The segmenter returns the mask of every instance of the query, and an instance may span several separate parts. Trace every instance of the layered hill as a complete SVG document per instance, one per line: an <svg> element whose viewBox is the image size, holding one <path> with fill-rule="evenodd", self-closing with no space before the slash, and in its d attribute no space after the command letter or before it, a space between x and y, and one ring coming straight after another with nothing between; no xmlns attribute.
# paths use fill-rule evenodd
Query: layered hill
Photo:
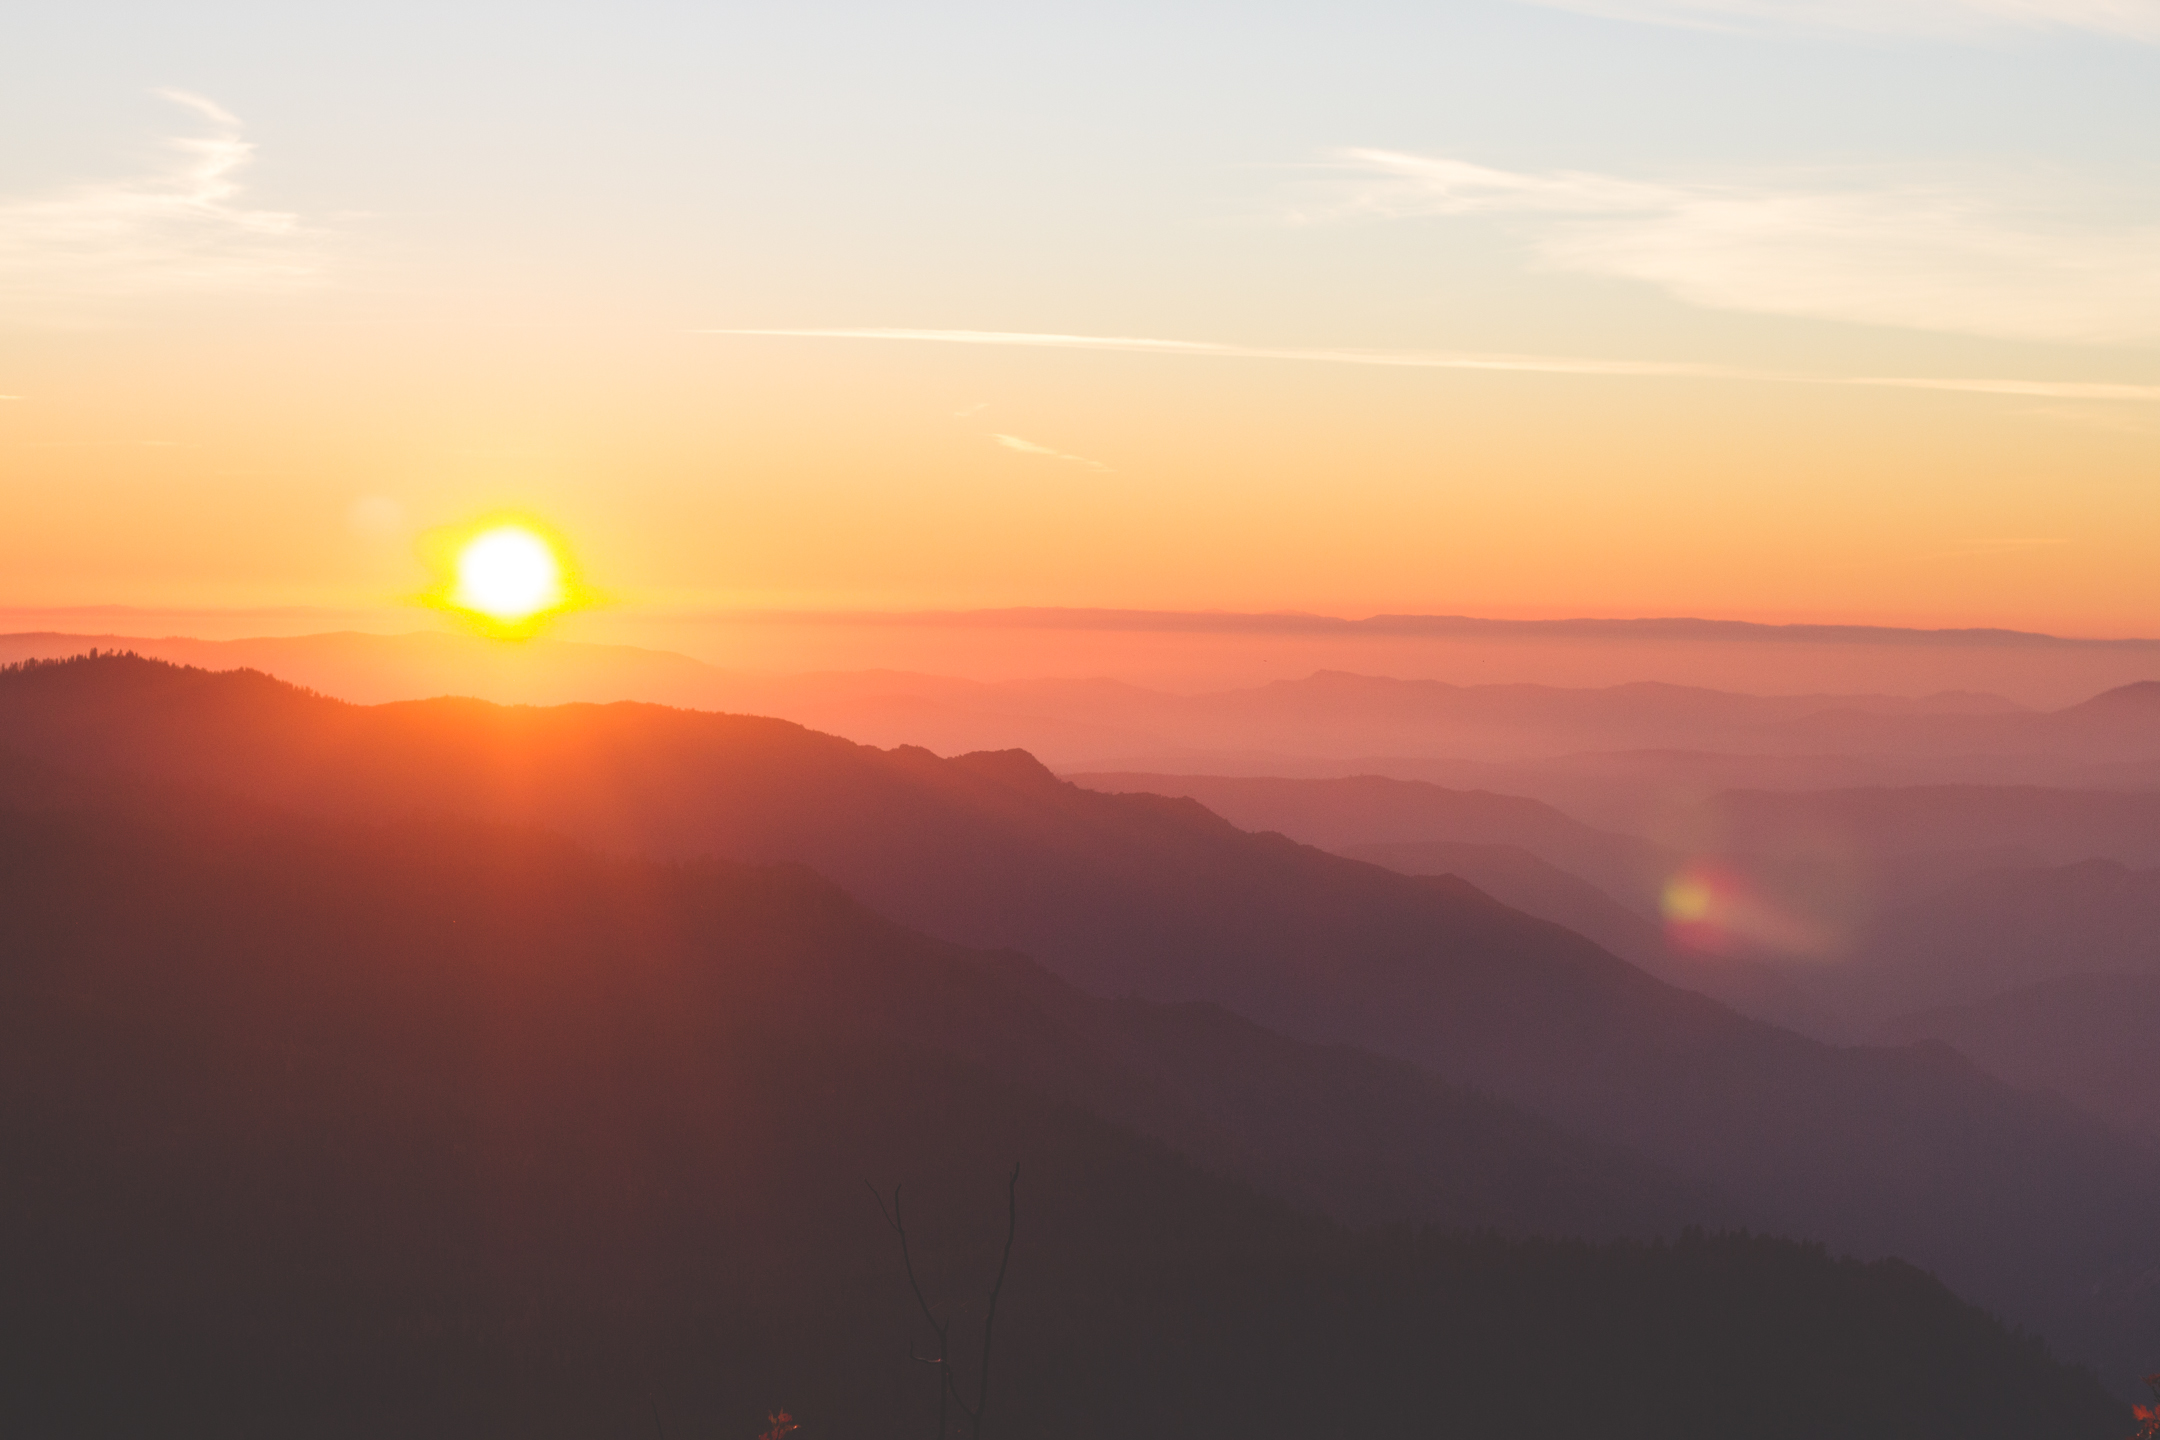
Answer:
<svg viewBox="0 0 2160 1440"><path fill-rule="evenodd" d="M1713 998L1744 1014L1811 1035L1830 1034L1840 1028L1819 1000L1777 965L1739 955L1707 953L1672 943L1665 928L1587 882L1519 846L1426 840L1336 847L1341 854L1413 876L1461 878L1509 906L1575 932L1670 984Z"/></svg>
<svg viewBox="0 0 2160 1440"><path fill-rule="evenodd" d="M2058 866L1985 870L1882 917L1868 938L1864 953L1839 974L1825 977L1823 988L1858 1016L1879 1019L1910 1010L1976 1003L2008 991L2084 973L2160 974L2160 869L2137 869L2110 859L2090 859Z"/></svg>
<svg viewBox="0 0 2160 1440"><path fill-rule="evenodd" d="M1143 1111L1201 1143L1264 1092L1214 1107L1173 1056L1234 1092L1253 1071L1302 1084L1363 1063L1274 1041L1212 1010L1086 1000L1016 958L971 952L892 926L801 868L601 860L547 835L448 821L329 824L121 782L84 789L46 770L12 766L0 815L0 1135L11 1161L0 1203L0 1331L14 1374L3 1405L13 1433L263 1436L749 1434L784 1406L814 1435L894 1433L931 1423L935 1380L909 1353L926 1343L894 1242L863 1184L897 1185L917 1275L954 1336L979 1334L1005 1234L1004 1175L1018 1161L1011 1271L1000 1295L987 1413L1004 1434L1561 1437L1588 1415L1623 1436L2113 1437L2126 1416L2103 1391L1910 1268L1745 1236L1592 1246L1401 1230L1353 1236L1309 1219L1109 1117ZM964 1395L979 1396L980 1348L956 1348Z"/></svg>
<svg viewBox="0 0 2160 1440"><path fill-rule="evenodd" d="M778 872L806 916L818 907L846 919L881 966L851 999L887 1028L986 1063L1059 1099L1101 1114L1288 1201L1346 1223L1434 1223L1454 1228L1593 1237L1654 1234L1721 1219L1729 1208L1714 1196L1610 1147L1583 1143L1548 1121L1481 1093L1446 1084L1411 1066L1345 1045L1318 1046L1286 1038L1203 1001L1164 1006L1134 997L1112 1000L1089 997L1013 953L961 952L876 920L836 890L820 895L809 873ZM183 833L225 848L311 830L291 814L206 789L77 776L0 752L0 806L27 812L118 816L125 836ZM475 844L548 868L570 863L526 833L474 833ZM930 985L925 958L967 966L972 988ZM357 845L364 831L339 837Z"/></svg>
<svg viewBox="0 0 2160 1440"><path fill-rule="evenodd" d="M1997 696L1956 690L1925 696L1858 693L1752 694L1665 683L1605 685L1461 684L1323 669L1301 677L1189 695L1106 679L1041 678L988 681L888 669L763 673L726 670L674 652L542 640L508 650L475 636L331 634L218 641L39 634L0 635L0 662L117 647L208 668L257 667L349 700L376 703L456 693L521 704L629 700L779 716L877 745L920 744L944 753L1023 747L1061 768L1138 769L1133 757L1206 757L1205 762L1143 767L1302 775L1299 764L1364 760L1372 772L1459 781L1396 767L1442 762L1531 767L1542 781L1593 796L1719 777L1719 787L1784 787L1784 777L1844 784L1976 781L2066 784L2082 768L2160 763L2153 684L2125 686L2059 711L2030 710Z"/></svg>
<svg viewBox="0 0 2160 1440"><path fill-rule="evenodd" d="M898 920L960 943L1021 949L1093 993L1216 1003L1307 1041L1358 1043L1534 1109L1591 1138L1634 1150L1728 1196L1746 1223L1929 1264L1965 1291L2128 1375L2160 1353L2160 1300L2145 1281L2160 1263L2160 1177L2151 1158L2062 1103L2014 1092L1942 1049L1842 1049L1811 1043L1660 983L1572 933L1513 911L1465 885L1439 886L1232 826L1192 801L1096 793L1060 782L1023 754L938 758L920 750L877 751L773 721L626 706L517 709L454 701L358 708L310 696L256 674L212 675L115 657L0 676L0 744L84 770L226 785L281 804L357 816L445 813L553 827L615 852L805 861Z"/></svg>
<svg viewBox="0 0 2160 1440"><path fill-rule="evenodd" d="M2160 870L2131 868L2160 856L2160 794L2004 786L1871 787L1802 793L1730 790L1663 811L1663 844L1582 824L1551 806L1523 797L1375 776L1303 779L1144 773L1078 773L1067 778L1094 789L1193 797L1245 829L1268 830L1412 874L1457 874L1509 904L1577 931L1666 980L1713 995L1747 1013L1822 1034L1866 1034L1882 1020L1908 1010L1975 1001L2017 986L2076 972L2160 969ZM1739 934L1731 950L1709 958L1669 942L1658 922L1660 893L1671 877L1707 863L1747 886L1755 903L1783 912L1808 944L1792 950Z"/></svg>
<svg viewBox="0 0 2160 1440"><path fill-rule="evenodd" d="M1334 850L1383 844L1460 843L1515 846L1627 903L1647 918L1657 914L1657 896L1683 858L1638 836L1593 828L1537 800L1483 790L1464 790L1370 775L1330 779L1306 779L1122 772L1078 772L1065 777L1086 788L1117 794L1147 793L1194 799L1243 829L1278 832L1307 844Z"/></svg>
<svg viewBox="0 0 2160 1440"><path fill-rule="evenodd" d="M2151 1060L2156 1042L2160 1042L2160 973L2130 974L2102 973L2069 975L2012 990L1975 1003L1937 1008L1898 1017L1882 1027L1885 1036L1903 1042L1934 1039L1952 1046L1993 1073L2022 1086L2055 1091L2147 1140L2160 1139L2160 1076Z"/></svg>
<svg viewBox="0 0 2160 1440"><path fill-rule="evenodd" d="M1915 856L2004 855L2040 866L2100 858L2141 866L2160 865L2160 792L2126 792L2027 786L1954 785L1851 789L1788 793L1734 791L1717 797L1703 823L1714 828L1723 847L1734 852L1772 852L1791 846L1795 837L1820 836L1870 856L1892 859Z"/></svg>

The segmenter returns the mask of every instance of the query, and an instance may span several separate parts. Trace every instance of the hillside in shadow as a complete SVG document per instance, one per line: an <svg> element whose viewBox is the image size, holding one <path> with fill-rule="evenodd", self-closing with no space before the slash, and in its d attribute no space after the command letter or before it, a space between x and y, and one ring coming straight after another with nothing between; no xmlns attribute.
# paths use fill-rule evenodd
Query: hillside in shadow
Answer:
<svg viewBox="0 0 2160 1440"><path fill-rule="evenodd" d="M2005 992L1974 1003L1941 1007L1898 1017L1883 1025L1884 1036L1899 1042L1935 1040L1952 1046L1991 1072L2021 1086L2054 1091L2149 1141L2160 1140L2160 1071L2151 1063L2156 1036L2160 1036L2160 973L2100 973L2068 975Z"/></svg>
<svg viewBox="0 0 2160 1440"><path fill-rule="evenodd" d="M1590 1141L1631 1151L1730 1202L1736 1223L1819 1238L1862 1255L1901 1254L2126 1381L2160 1353L2160 1298L2150 1280L2160 1262L2160 1163L2063 1102L2013 1091L1942 1048L1838 1048L1807 1041L1661 983L1571 932L1513 911L1466 885L1438 886L1230 825L1191 801L1093 792L1060 782L1023 754L940 759L920 750L876 751L775 721L628 706L510 709L459 700L360 708L316 698L256 674L213 675L116 657L0 675L0 744L88 772L214 784L293 808L372 818L434 813L549 827L616 854L806 862L893 918L955 943L1020 950L1095 995L1210 1002L1308 1043L1355 1043L1542 1114Z"/></svg>
<svg viewBox="0 0 2160 1440"><path fill-rule="evenodd" d="M1968 1002L2054 975L2160 968L2160 870L2130 868L2160 855L2160 794L2016 786L1900 786L1806 792L1725 791L1665 812L1659 842L1589 826L1531 798L1370 775L1332 779L1084 772L1067 778L1093 789L1194 798L1244 829L1266 830L1415 875L1458 874L1512 906L1569 927L1670 982L1714 996L1747 1013L1820 1034L1860 1035L1905 1010ZM1807 943L1794 947L1742 932L1708 955L1666 935L1660 903L1671 880L1705 864L1728 874Z"/></svg>
<svg viewBox="0 0 2160 1440"><path fill-rule="evenodd" d="M1385 1073L1360 1060L1279 1042L1213 1010L1086 1000L1014 957L967 951L891 925L800 867L600 859L549 835L456 821L328 822L14 763L0 815L0 905L9 919L0 986L0 1137L12 1159L0 1200L0 1331L14 1374L4 1405L14 1434L259 1436L752 1434L784 1406L816 1437L927 1429L935 1381L908 1353L925 1341L868 1182L902 1186L919 1273L956 1334L976 1334L1002 1239L1002 1177L1019 1162L1018 1238L997 1321L989 1434L1569 1436L1588 1416L1623 1437L2115 1437L2127 1417L2099 1387L1899 1262L1864 1265L1783 1241L1690 1234L1673 1243L1521 1241L1410 1227L1351 1233L1266 1197L1235 1176L1236 1110L1280 1105L1265 1089L1239 1097L1241 1051L1277 1077ZM1228 1103L1181 1079L1162 1052L1193 1051ZM1156 1115L1154 1139L1113 1117Z"/></svg>

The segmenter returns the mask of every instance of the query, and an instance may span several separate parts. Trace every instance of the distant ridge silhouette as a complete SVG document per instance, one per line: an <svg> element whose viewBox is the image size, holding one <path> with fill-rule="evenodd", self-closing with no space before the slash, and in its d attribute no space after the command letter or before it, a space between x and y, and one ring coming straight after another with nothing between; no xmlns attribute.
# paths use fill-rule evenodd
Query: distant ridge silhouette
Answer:
<svg viewBox="0 0 2160 1440"><path fill-rule="evenodd" d="M1907 643L2036 646L2117 647L2160 651L2160 639L2068 637L1991 627L1925 629L1881 626L1733 621L1688 617L1503 619L1456 615L1382 614L1357 619L1301 612L1210 612L1038 607L943 611L762 612L763 618L807 624L931 624L971 627L1296 634L1335 633L1418 635L1780 641L1800 643Z"/></svg>
<svg viewBox="0 0 2160 1440"><path fill-rule="evenodd" d="M1882 1035L1906 1043L1930 1039L1945 1042L2011 1083L2060 1093L2150 1142L2160 1140L2160 1070L2152 1064L2153 1036L2160 1031L2160 967L2138 973L2081 973L2059 976L1973 1002L1901 1015L1882 1026Z"/></svg>
<svg viewBox="0 0 2160 1440"><path fill-rule="evenodd" d="M2093 712L2131 712L2160 720L2160 681L2141 681L2114 688L2064 712L2070 714Z"/></svg>
<svg viewBox="0 0 2160 1440"><path fill-rule="evenodd" d="M1184 694L1102 678L981 680L890 670L769 673L735 672L666 651L545 640L509 647L476 636L420 632L404 635L335 634L213 642L48 635L0 636L0 661L117 648L216 670L255 667L361 704L468 694L504 703L643 702L786 718L873 745L919 744L943 754L1023 747L1061 770L1170 770L1252 775L1371 774L1440 779L1437 765L1511 765L1477 787L1540 795L1585 818L1626 812L1723 771L1725 788L1860 782L2106 784L2160 768L2160 729L2129 704L2135 690L2104 703L2035 710L1997 695L1953 688L1919 696L1834 690L1758 694L1652 681L1618 684L1457 683L1318 668L1299 678Z"/></svg>
<svg viewBox="0 0 2160 1440"><path fill-rule="evenodd" d="M556 829L617 853L808 863L895 920L963 944L1021 950L1094 994L1213 1002L1305 1041L1358 1043L1532 1109L1589 1138L1635 1151L1727 1196L1747 1223L1873 1254L1900 1253L2125 1379L2160 1352L2160 1297L2135 1283L2160 1261L2160 1161L2062 1102L2014 1093L1941 1048L1843 1049L1803 1040L1662 984L1569 931L1509 909L1465 884L1442 886L1233 827L1190 800L1097 794L1058 781L1028 757L874 750L774 720L626 705L523 708L454 699L364 708L311 697L259 674L216 674L108 657L0 673L0 745L80 771L212 785L311 811L384 818L429 812Z"/></svg>

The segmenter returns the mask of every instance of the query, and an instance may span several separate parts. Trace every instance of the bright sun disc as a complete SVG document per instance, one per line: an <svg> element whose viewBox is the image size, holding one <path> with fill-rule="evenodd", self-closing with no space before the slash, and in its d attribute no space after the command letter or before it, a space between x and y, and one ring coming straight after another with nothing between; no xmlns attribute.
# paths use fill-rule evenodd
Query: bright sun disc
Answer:
<svg viewBox="0 0 2160 1440"><path fill-rule="evenodd" d="M561 564L548 540L519 526L502 526L477 535L459 551L456 568L457 584L450 603L504 622L517 622L562 606L567 600Z"/></svg>

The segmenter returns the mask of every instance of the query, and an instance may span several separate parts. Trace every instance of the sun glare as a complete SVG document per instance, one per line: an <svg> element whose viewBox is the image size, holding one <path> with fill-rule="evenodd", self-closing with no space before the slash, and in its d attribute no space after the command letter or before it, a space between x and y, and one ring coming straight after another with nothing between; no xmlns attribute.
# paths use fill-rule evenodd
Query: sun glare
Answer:
<svg viewBox="0 0 2160 1440"><path fill-rule="evenodd" d="M501 526L476 535L459 552L456 564L456 584L449 603L501 622L514 624L563 607L567 598L562 566L553 546L543 537L521 526Z"/></svg>

